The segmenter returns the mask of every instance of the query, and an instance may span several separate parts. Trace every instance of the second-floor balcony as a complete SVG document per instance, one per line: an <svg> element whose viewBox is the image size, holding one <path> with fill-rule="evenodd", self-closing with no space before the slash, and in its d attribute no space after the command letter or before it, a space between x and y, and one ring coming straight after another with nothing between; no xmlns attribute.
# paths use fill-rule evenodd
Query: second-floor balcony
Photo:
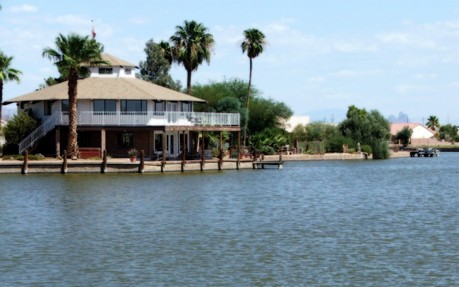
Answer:
<svg viewBox="0 0 459 287"><path fill-rule="evenodd" d="M78 113L78 125L91 126L215 126L240 127L240 113L216 113L194 112L151 112L153 111L144 112L91 112L82 111ZM57 125L68 125L68 112L62 112L57 114Z"/></svg>

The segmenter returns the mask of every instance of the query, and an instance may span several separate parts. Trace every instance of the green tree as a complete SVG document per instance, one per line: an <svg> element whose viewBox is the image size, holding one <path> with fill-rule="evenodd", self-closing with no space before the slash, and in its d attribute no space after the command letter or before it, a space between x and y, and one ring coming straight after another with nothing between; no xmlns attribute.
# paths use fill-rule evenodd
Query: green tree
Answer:
<svg viewBox="0 0 459 287"><path fill-rule="evenodd" d="M247 88L247 83L239 79L232 79L221 82L211 82L205 85L198 84L193 87L193 95L207 101L208 104L196 106L195 110L201 112L237 112L238 107L241 115L241 123L245 123L246 114L245 103ZM248 129L251 134L259 133L266 129L271 129L282 128L282 122L291 117L292 113L291 109L281 102L277 102L270 99L266 99L259 97L259 91L253 87L252 92L253 101L251 109L251 116L248 125Z"/></svg>
<svg viewBox="0 0 459 287"><path fill-rule="evenodd" d="M17 146L23 139L37 128L40 122L35 118L33 114L21 111L13 117L6 125L3 130L4 136L6 141L5 152L10 152L17 153Z"/></svg>
<svg viewBox="0 0 459 287"><path fill-rule="evenodd" d="M390 124L379 112L375 110L368 112L364 109L360 109L354 106L350 106L347 113L347 118L339 125L342 135L351 139L354 143L359 143L362 145L370 145L373 151L373 159L385 159L389 157L388 146L387 141L390 136Z"/></svg>
<svg viewBox="0 0 459 287"><path fill-rule="evenodd" d="M67 152L69 157L78 159L79 153L77 138L77 90L78 80L80 76L88 74L90 66L94 66L108 63L102 59L103 46L94 39L87 36L82 36L72 33L67 36L59 34L55 41L56 49L50 48L45 48L42 53L43 57L46 57L53 61L64 78L68 80L69 117L69 128Z"/></svg>
<svg viewBox="0 0 459 287"><path fill-rule="evenodd" d="M9 81L15 81L19 83L20 82L20 78L19 77L22 73L22 72L18 70L11 67L11 64L13 60L13 57L9 57L6 55L1 51L0 52L0 128L1 130L2 122L2 113L3 91L3 84Z"/></svg>
<svg viewBox="0 0 459 287"><path fill-rule="evenodd" d="M176 90L180 90L181 88L180 82L175 82L169 74L172 60L171 55L169 44L167 42L155 43L152 39L147 42L144 50L146 54L146 61L141 61L139 65L140 67L140 78L147 81L157 84L161 86Z"/></svg>
<svg viewBox="0 0 459 287"><path fill-rule="evenodd" d="M407 146L410 142L411 137L413 132L414 131L407 126L406 126L396 134L395 137L396 140L400 140L402 142L403 146Z"/></svg>
<svg viewBox="0 0 459 287"><path fill-rule="evenodd" d="M187 72L187 93L191 95L191 86L192 72L197 70L198 66L205 60L209 65L210 61L211 52L214 42L212 34L208 33L208 29L201 23L197 23L196 21L185 21L183 26L176 26L176 31L174 35L169 38L172 44L173 59L180 64L183 64Z"/></svg>
<svg viewBox="0 0 459 287"><path fill-rule="evenodd" d="M458 129L456 126L449 124L445 125L442 125L439 130L439 133L440 139L452 142L459 142L459 138Z"/></svg>
<svg viewBox="0 0 459 287"><path fill-rule="evenodd" d="M244 40L241 44L241 48L243 53L247 53L249 60L249 79L247 96L246 101L246 106L247 114L250 118L249 108L250 102L250 95L252 79L253 59L262 53L264 49L264 45L266 44L265 36L262 32L257 29L248 29L243 32L244 36ZM248 125L248 120L245 125L243 142L245 146L246 141Z"/></svg>
<svg viewBox="0 0 459 287"><path fill-rule="evenodd" d="M282 123L289 119L293 114L292 110L286 105L282 102L278 102L271 99L266 99L261 97L259 98L253 98L249 121L248 122L248 128L247 132L250 134L254 134L262 131L266 129L283 128L283 124Z"/></svg>
<svg viewBox="0 0 459 287"><path fill-rule="evenodd" d="M39 90L40 90L57 84L65 81L62 76L61 76L57 78L51 77L47 77L49 78L44 79L44 83L39 85L38 91Z"/></svg>
<svg viewBox="0 0 459 287"><path fill-rule="evenodd" d="M438 117L431 115L427 120L426 126L434 131L436 131L440 126Z"/></svg>

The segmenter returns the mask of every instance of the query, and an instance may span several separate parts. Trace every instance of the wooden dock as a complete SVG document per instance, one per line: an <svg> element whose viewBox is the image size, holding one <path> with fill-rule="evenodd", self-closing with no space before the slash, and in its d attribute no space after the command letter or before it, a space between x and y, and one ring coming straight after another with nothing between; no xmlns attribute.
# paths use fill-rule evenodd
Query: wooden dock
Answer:
<svg viewBox="0 0 459 287"><path fill-rule="evenodd" d="M264 169L266 165L267 166L275 166L279 169L282 169L283 167L283 161L267 161L263 160L261 161L254 161L253 164L253 169Z"/></svg>

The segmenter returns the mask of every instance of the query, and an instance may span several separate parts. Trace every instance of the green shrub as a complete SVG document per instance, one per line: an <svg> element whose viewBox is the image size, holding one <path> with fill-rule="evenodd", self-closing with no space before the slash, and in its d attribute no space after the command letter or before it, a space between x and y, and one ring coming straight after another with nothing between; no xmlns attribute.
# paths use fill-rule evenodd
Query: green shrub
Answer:
<svg viewBox="0 0 459 287"><path fill-rule="evenodd" d="M372 145L371 147L373 152L373 159L385 159L389 158L389 152L388 145L386 141L375 141Z"/></svg>
<svg viewBox="0 0 459 287"><path fill-rule="evenodd" d="M372 149L370 145L362 145L361 148L361 152L369 154L372 154Z"/></svg>
<svg viewBox="0 0 459 287"><path fill-rule="evenodd" d="M5 153L17 153L18 149L17 145L27 136L32 132L39 126L39 122L34 116L32 112L27 112L21 111L11 119L3 129L4 136L6 141L6 144L4 149Z"/></svg>

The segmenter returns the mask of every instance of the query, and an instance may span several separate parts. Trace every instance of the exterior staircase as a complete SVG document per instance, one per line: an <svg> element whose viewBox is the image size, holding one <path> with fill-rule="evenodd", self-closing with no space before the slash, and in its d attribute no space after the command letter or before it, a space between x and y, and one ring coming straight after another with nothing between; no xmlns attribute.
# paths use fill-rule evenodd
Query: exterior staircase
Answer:
<svg viewBox="0 0 459 287"><path fill-rule="evenodd" d="M22 154L24 150L25 150L33 146L37 141L43 137L50 131L54 129L59 119L59 117L60 113L56 112L38 127L29 135L25 138L19 143L19 154Z"/></svg>

